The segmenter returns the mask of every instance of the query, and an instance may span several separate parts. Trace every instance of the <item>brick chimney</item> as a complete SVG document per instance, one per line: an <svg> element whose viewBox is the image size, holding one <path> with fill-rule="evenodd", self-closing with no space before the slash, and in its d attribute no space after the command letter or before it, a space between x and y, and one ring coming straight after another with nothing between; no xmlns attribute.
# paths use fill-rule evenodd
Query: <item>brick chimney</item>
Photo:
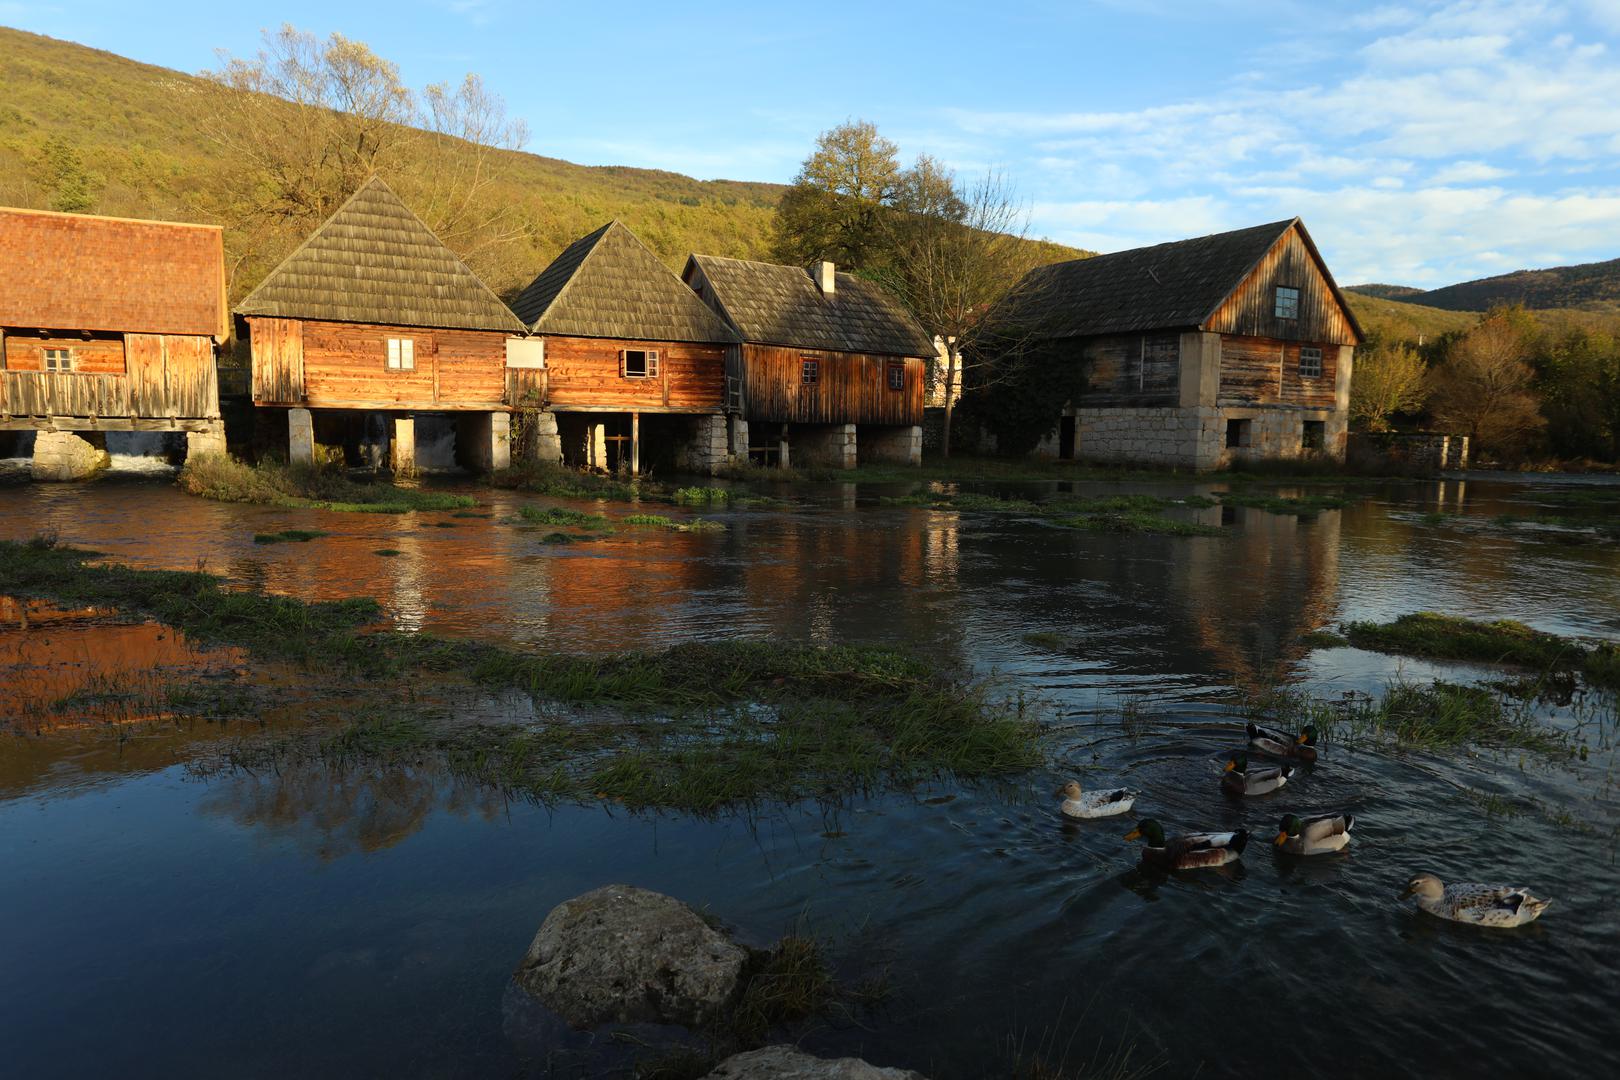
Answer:
<svg viewBox="0 0 1620 1080"><path fill-rule="evenodd" d="M820 290L825 297L832 297L836 290L836 267L834 262L824 260L816 263L815 274L815 280Z"/></svg>

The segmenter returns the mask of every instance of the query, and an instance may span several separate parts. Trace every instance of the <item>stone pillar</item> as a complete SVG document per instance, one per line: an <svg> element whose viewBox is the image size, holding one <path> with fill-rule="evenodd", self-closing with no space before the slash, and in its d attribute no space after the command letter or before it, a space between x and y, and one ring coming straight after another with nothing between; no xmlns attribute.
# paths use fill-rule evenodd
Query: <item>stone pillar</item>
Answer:
<svg viewBox="0 0 1620 1080"><path fill-rule="evenodd" d="M40 431L36 434L31 469L33 480L47 482L64 482L89 479L110 466L110 456L105 447L105 436L98 432L81 432Z"/></svg>
<svg viewBox="0 0 1620 1080"><path fill-rule="evenodd" d="M852 424L795 425L793 434L797 445L796 457L801 464L812 463L840 469L854 468L857 463L857 443L856 426Z"/></svg>
<svg viewBox="0 0 1620 1080"><path fill-rule="evenodd" d="M588 426L587 463L592 468L606 469L608 464L607 458L606 423L592 422Z"/></svg>
<svg viewBox="0 0 1620 1080"><path fill-rule="evenodd" d="M779 453L778 462L780 468L786 469L790 467L790 455L789 426L784 423L781 428L778 444Z"/></svg>
<svg viewBox="0 0 1620 1080"><path fill-rule="evenodd" d="M747 421L736 415L727 418L728 454L731 459L747 464L749 455L749 426Z"/></svg>
<svg viewBox="0 0 1620 1080"><path fill-rule="evenodd" d="M489 414L490 440L488 450L489 469L493 471L507 470L511 465L511 451L510 438L511 416L507 411L496 411Z"/></svg>
<svg viewBox="0 0 1620 1080"><path fill-rule="evenodd" d="M732 455L728 442L729 434L726 418L713 415L700 415L692 418L689 438L677 450L677 467L682 471L707 475L715 475Z"/></svg>
<svg viewBox="0 0 1620 1080"><path fill-rule="evenodd" d="M631 416L629 463L630 475L634 477L640 475L640 431L639 412L632 411Z"/></svg>
<svg viewBox="0 0 1620 1080"><path fill-rule="evenodd" d="M205 431L186 431L186 461L203 456L224 456L227 451L225 431L223 421L213 421Z"/></svg>
<svg viewBox="0 0 1620 1080"><path fill-rule="evenodd" d="M310 410L303 408L291 408L288 412L288 460L293 465L310 465L314 463L315 446L312 416Z"/></svg>
<svg viewBox="0 0 1620 1080"><path fill-rule="evenodd" d="M525 427L529 434L529 445L524 448L526 453L530 454L535 461L547 464L556 464L561 462L563 457L561 439L555 414L547 410L528 414L525 420Z"/></svg>
<svg viewBox="0 0 1620 1080"><path fill-rule="evenodd" d="M922 458L923 430L921 426L882 426L871 425L861 427L858 431L858 458L863 461L895 463L920 466Z"/></svg>
<svg viewBox="0 0 1620 1080"><path fill-rule="evenodd" d="M416 473L416 455L415 420L414 416L394 416L390 444L390 467L395 476L408 477Z"/></svg>
<svg viewBox="0 0 1620 1080"><path fill-rule="evenodd" d="M1189 332L1181 335L1180 345L1179 388L1179 404L1184 408L1215 407L1218 398L1221 360L1221 335L1217 333Z"/></svg>

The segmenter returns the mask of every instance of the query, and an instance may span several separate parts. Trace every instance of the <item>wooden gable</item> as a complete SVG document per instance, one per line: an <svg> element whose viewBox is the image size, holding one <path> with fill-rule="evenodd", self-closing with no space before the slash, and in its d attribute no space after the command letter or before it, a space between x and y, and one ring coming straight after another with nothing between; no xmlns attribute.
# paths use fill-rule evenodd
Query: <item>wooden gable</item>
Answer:
<svg viewBox="0 0 1620 1080"><path fill-rule="evenodd" d="M1361 343L1361 331L1303 225L1296 220L1270 247L1239 285L1222 301L1201 328L1207 331L1271 340L1354 345ZM1298 289L1297 318L1277 317L1277 287Z"/></svg>

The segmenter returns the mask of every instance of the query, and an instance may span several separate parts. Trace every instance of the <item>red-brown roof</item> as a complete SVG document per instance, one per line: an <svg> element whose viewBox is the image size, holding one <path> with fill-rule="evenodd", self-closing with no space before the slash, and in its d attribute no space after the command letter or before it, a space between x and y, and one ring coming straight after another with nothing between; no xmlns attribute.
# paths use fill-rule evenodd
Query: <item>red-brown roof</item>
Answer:
<svg viewBox="0 0 1620 1080"><path fill-rule="evenodd" d="M112 218L0 207L0 327L79 330L210 336L223 340L228 332L224 278L222 229L216 226Z"/></svg>

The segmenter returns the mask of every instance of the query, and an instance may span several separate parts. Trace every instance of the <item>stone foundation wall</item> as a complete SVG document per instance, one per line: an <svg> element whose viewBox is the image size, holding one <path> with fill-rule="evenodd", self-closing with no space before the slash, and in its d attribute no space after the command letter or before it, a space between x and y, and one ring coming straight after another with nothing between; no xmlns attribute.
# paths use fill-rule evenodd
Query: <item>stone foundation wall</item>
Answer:
<svg viewBox="0 0 1620 1080"><path fill-rule="evenodd" d="M858 449L856 424L829 424L825 425L795 424L790 427L789 436L792 463L796 466L806 465L850 469L856 466L858 459Z"/></svg>
<svg viewBox="0 0 1620 1080"><path fill-rule="evenodd" d="M924 429L919 426L886 426L864 425L857 428L857 460L864 462L882 462L915 465L921 464L924 441Z"/></svg>
<svg viewBox="0 0 1620 1080"><path fill-rule="evenodd" d="M1342 462L1345 453L1346 419L1343 413L1263 407L1192 406L1188 407L1089 408L1071 410L1076 419L1075 457L1087 460L1141 463L1206 471L1229 466L1236 461L1299 457L1310 452L1303 449L1304 422L1323 421L1323 453ZM1247 446L1226 446L1228 426L1235 419L1249 422ZM1055 456L1058 437L1055 430L1042 441L1036 452Z"/></svg>
<svg viewBox="0 0 1620 1080"><path fill-rule="evenodd" d="M217 455L222 456L227 453L227 446L225 428L222 421L213 425L207 431L187 431L185 435L187 460L203 455Z"/></svg>
<svg viewBox="0 0 1620 1080"><path fill-rule="evenodd" d="M81 432L38 431L34 444L31 471L33 480L47 482L67 482L91 478L110 466L110 456L107 452L103 433Z"/></svg>
<svg viewBox="0 0 1620 1080"><path fill-rule="evenodd" d="M676 466L679 471L704 475L715 475L730 459L730 437L725 416L702 415L690 418L689 435L676 449Z"/></svg>

